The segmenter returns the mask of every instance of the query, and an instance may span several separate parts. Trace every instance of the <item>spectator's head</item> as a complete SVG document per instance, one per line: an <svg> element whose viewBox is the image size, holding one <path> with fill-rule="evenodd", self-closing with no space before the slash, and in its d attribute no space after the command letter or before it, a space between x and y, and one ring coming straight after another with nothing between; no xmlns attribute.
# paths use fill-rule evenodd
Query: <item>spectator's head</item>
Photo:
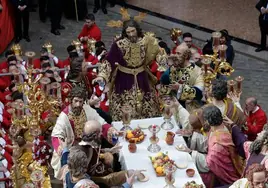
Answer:
<svg viewBox="0 0 268 188"><path fill-rule="evenodd" d="M44 77L45 77L50 79L50 83L57 82L56 78L55 80L54 72L52 70L48 69L49 70L45 70Z"/></svg>
<svg viewBox="0 0 268 188"><path fill-rule="evenodd" d="M7 50L5 53L5 58L7 59L12 56L15 56L15 54L13 50Z"/></svg>
<svg viewBox="0 0 268 188"><path fill-rule="evenodd" d="M107 54L107 52L106 48L102 47L101 47L97 49L96 50L96 56L98 56L102 54L100 61L102 61L104 57L105 58Z"/></svg>
<svg viewBox="0 0 268 188"><path fill-rule="evenodd" d="M227 82L224 80L217 79L212 82L212 97L215 99L221 101L219 100L223 100L227 97L228 89Z"/></svg>
<svg viewBox="0 0 268 188"><path fill-rule="evenodd" d="M18 91L14 91L14 93L13 91L11 95L12 101L16 102L23 103L23 93L22 93Z"/></svg>
<svg viewBox="0 0 268 188"><path fill-rule="evenodd" d="M220 39L220 43L221 45L226 44L229 40L229 35L227 30L225 29L224 29L220 31L221 35Z"/></svg>
<svg viewBox="0 0 268 188"><path fill-rule="evenodd" d="M192 34L188 32L186 33L184 33L183 36L183 41L187 44L188 48L191 48L192 46Z"/></svg>
<svg viewBox="0 0 268 188"><path fill-rule="evenodd" d="M123 23L122 37L123 38L127 38L133 43L135 43L139 40L137 39L143 36L142 29L141 29L139 24L136 21L132 20L128 20Z"/></svg>
<svg viewBox="0 0 268 188"><path fill-rule="evenodd" d="M13 83L9 86L9 91L12 92L14 92L18 90L16 85L17 84Z"/></svg>
<svg viewBox="0 0 268 188"><path fill-rule="evenodd" d="M47 56L41 56L40 60L41 66L41 67L43 70L47 70L51 67L50 64L49 57Z"/></svg>
<svg viewBox="0 0 268 188"><path fill-rule="evenodd" d="M83 105L87 97L87 96L86 92L87 93L84 88L77 86L73 88L72 89L69 95L69 96L71 103L71 109L72 113L76 116L79 116L81 113L83 109Z"/></svg>
<svg viewBox="0 0 268 188"><path fill-rule="evenodd" d="M11 73L15 74L20 72L17 66L18 65L12 64L10 64L8 68L9 73Z"/></svg>
<svg viewBox="0 0 268 188"><path fill-rule="evenodd" d="M89 162L88 158L85 152L80 149L79 147L75 146L74 146L70 148L70 152L68 156L68 162L67 162L69 170L71 177L71 179L74 179L79 180L83 178L87 171Z"/></svg>
<svg viewBox="0 0 268 188"><path fill-rule="evenodd" d="M245 108L248 113L252 112L257 108L258 102L257 104L257 99L253 97L249 97L251 98L247 98L245 104Z"/></svg>
<svg viewBox="0 0 268 188"><path fill-rule="evenodd" d="M245 177L247 178L251 188L264 188L266 187L265 183L266 185L268 178L268 172L265 167L264 165L259 164L255 163L255 164L250 165L246 173Z"/></svg>
<svg viewBox="0 0 268 188"><path fill-rule="evenodd" d="M205 106L203 113L204 121L208 123L210 127L216 126L220 126L222 124L223 120L222 114L219 108L213 105L211 105L206 107Z"/></svg>
<svg viewBox="0 0 268 188"><path fill-rule="evenodd" d="M93 147L99 147L101 143L101 130L102 126L99 122L94 120L89 120L91 121L86 122L85 127L84 125L82 140L79 144L80 145L89 145Z"/></svg>
<svg viewBox="0 0 268 188"><path fill-rule="evenodd" d="M101 48L105 48L105 46L104 42L100 41L97 41L95 44L95 49Z"/></svg>
<svg viewBox="0 0 268 188"><path fill-rule="evenodd" d="M168 55L170 55L171 51L167 44L163 41L161 41L157 44L162 48L163 48Z"/></svg>
<svg viewBox="0 0 268 188"><path fill-rule="evenodd" d="M16 56L10 56L10 58L9 56L7 60L8 64L9 65L16 65L17 64L17 60Z"/></svg>
<svg viewBox="0 0 268 188"><path fill-rule="evenodd" d="M201 55L197 52L196 52L192 54L191 58L192 62L196 64L198 67L202 67L203 63L202 65L202 60Z"/></svg>
<svg viewBox="0 0 268 188"><path fill-rule="evenodd" d="M41 57L44 56L48 56L48 52L47 48L42 47L40 51L40 55Z"/></svg>
<svg viewBox="0 0 268 188"><path fill-rule="evenodd" d="M76 47L74 45L70 45L67 47L67 51L69 55L69 56L71 59L75 58L79 56L77 52Z"/></svg>
<svg viewBox="0 0 268 188"><path fill-rule="evenodd" d="M254 153L258 155L259 153L264 152L268 152L268 131L264 130L262 132L258 133L257 139L250 145L250 153Z"/></svg>
<svg viewBox="0 0 268 188"><path fill-rule="evenodd" d="M94 14L87 14L85 18L85 24L88 28L92 27L95 23L95 18Z"/></svg>

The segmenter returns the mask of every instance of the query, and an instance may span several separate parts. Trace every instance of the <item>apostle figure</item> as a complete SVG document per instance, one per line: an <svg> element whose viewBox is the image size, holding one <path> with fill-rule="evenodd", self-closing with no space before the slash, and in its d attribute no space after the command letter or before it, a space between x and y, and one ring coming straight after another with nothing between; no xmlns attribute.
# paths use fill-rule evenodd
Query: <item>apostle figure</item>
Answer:
<svg viewBox="0 0 268 188"><path fill-rule="evenodd" d="M83 88L79 87L74 87L70 94L70 105L65 108L60 114L53 129L52 134L52 143L54 150L52 159L51 163L53 168L55 172L55 177L57 177L60 166L60 158L62 150L60 144L59 139L63 139L63 140L67 139L67 147L69 148L76 142L81 141L84 124L89 120L94 120L98 121L102 126L103 124L104 135L110 135L107 133L111 130L112 132L111 126L105 123L104 119L102 119L96 111L88 105L84 104L86 99L86 92Z"/></svg>
<svg viewBox="0 0 268 188"><path fill-rule="evenodd" d="M157 39L151 36L144 36L141 29L136 21L130 20L124 22L121 38L114 42L105 60L101 65L98 76L94 81L100 83L107 83L111 82L110 95L110 109L112 117L114 121L121 120L122 113L121 110L121 106L125 104L132 106L132 118L136 119L154 117L159 115L159 105L154 86L157 81L156 77L151 73L149 67L155 58L160 61L162 54L159 47Z"/></svg>
<svg viewBox="0 0 268 188"><path fill-rule="evenodd" d="M255 163L256 164L252 164L247 171L246 174L245 178L240 179L235 182L230 188L263 188L267 187L268 174L267 171L263 165Z"/></svg>
<svg viewBox="0 0 268 188"><path fill-rule="evenodd" d="M194 109L201 106L202 93L204 88L204 82L202 73L201 69L193 63L189 62L191 55L191 51L185 43L181 43L176 49L176 54L169 56L169 60L172 65L162 76L160 81L164 85L170 85L171 89L175 92L178 99L183 106L190 112Z"/></svg>

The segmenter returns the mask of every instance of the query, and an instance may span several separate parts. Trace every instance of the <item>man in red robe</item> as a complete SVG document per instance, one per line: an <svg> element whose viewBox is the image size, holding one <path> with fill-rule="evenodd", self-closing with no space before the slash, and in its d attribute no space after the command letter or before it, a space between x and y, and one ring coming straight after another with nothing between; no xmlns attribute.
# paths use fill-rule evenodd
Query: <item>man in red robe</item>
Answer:
<svg viewBox="0 0 268 188"><path fill-rule="evenodd" d="M267 117L265 113L257 103L257 99L253 97L251 97L246 100L245 113L246 117L247 116L246 124L246 128L245 132L248 136L248 140L253 141L256 139L258 133L260 133L263 129L264 126L267 122Z"/></svg>
<svg viewBox="0 0 268 188"><path fill-rule="evenodd" d="M92 14L88 14L85 19L85 23L82 30L78 36L78 39L82 42L85 54L85 57L87 57L89 52L88 51L87 42L89 39L93 39L97 41L100 41L101 39L101 32L100 28L96 25L95 20L95 16Z"/></svg>
<svg viewBox="0 0 268 188"><path fill-rule="evenodd" d="M42 48L40 52L40 58L34 59L33 62L33 68L36 69L41 69L41 59L43 56L47 56L51 59L52 59L55 66L59 65L57 64L60 63L59 59L54 55L52 53L48 53L47 49L46 48Z"/></svg>

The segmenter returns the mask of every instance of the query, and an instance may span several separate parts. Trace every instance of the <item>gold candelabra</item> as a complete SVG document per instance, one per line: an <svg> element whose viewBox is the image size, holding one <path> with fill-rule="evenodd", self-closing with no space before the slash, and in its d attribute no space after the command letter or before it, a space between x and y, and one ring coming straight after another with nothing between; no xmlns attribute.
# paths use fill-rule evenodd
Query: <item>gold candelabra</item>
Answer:
<svg viewBox="0 0 268 188"><path fill-rule="evenodd" d="M40 126L42 123L41 115L48 110L52 114L57 116L60 112L60 103L59 99L46 90L48 85L44 86L42 82L40 80L42 79L42 75L35 78L33 77L34 71L32 64L32 60L35 54L34 52L27 52L25 54L28 58L28 65L27 72L28 80L24 82L20 82L16 83L19 92L23 93L24 97L24 101L15 101L12 105L13 109L12 120L12 126L10 130L10 134L14 139L19 134L22 129L27 131L31 134L28 136L32 136L36 137L42 133ZM15 168L12 173L14 187L21 187L21 185L18 185L17 175L13 175L18 173L21 175L25 174L28 168ZM29 159L29 156L24 159L20 156L16 155L13 156L18 163L18 167L22 166L26 167L30 164L27 163L31 163L34 161ZM31 137L27 138L25 134L24 139L31 142L33 141ZM47 168L42 168L45 175ZM53 86L52 89L53 89L59 86ZM40 81L42 86L40 88ZM32 155L30 152L30 158ZM46 83L47 85L50 81Z"/></svg>

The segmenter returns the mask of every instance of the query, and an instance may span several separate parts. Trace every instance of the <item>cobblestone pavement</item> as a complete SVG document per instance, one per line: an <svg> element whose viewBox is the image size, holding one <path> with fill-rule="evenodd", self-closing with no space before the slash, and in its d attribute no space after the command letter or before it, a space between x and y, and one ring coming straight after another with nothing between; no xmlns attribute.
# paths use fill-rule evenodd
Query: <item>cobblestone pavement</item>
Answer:
<svg viewBox="0 0 268 188"><path fill-rule="evenodd" d="M236 53L235 59L233 64L236 71L233 75L233 77L240 75L245 77L243 85L243 93L241 103L243 104L246 98L250 96L256 96L259 101L260 105L268 112L268 89L265 87L268 87L268 81L266 78L268 71L268 67L267 60L259 59L245 53ZM44 23L39 22L38 13L31 13L30 18L31 18L30 25L30 36L32 41L28 43L22 40L21 45L24 52L29 50L34 51L38 54L41 47L45 42L52 42L55 53L60 59L65 59L67 56L66 48L72 40L76 39L77 36L81 30L83 23L82 21L78 22L71 20L63 19L62 23L67 29L62 31L60 36L56 36L50 33L50 22ZM108 48L109 48L112 42L114 36L121 33L121 28L110 28L105 25L110 19L117 20L121 18L120 14L113 9L109 11L108 15L104 15L100 10L96 15L96 21L97 25L101 28L102 34L102 39L105 43ZM171 46L173 45L169 37L169 28L165 28L158 26L163 24L159 21L159 25L146 22L141 23L141 27L142 27L144 31L151 31L155 33L165 41ZM195 37L194 43L200 46L204 46L204 41L199 36L197 31L194 37ZM92 6L89 4L89 11L92 11ZM3 59L3 54L0 58L1 62ZM152 18L157 20L159 18ZM244 49L239 49L242 51Z"/></svg>

